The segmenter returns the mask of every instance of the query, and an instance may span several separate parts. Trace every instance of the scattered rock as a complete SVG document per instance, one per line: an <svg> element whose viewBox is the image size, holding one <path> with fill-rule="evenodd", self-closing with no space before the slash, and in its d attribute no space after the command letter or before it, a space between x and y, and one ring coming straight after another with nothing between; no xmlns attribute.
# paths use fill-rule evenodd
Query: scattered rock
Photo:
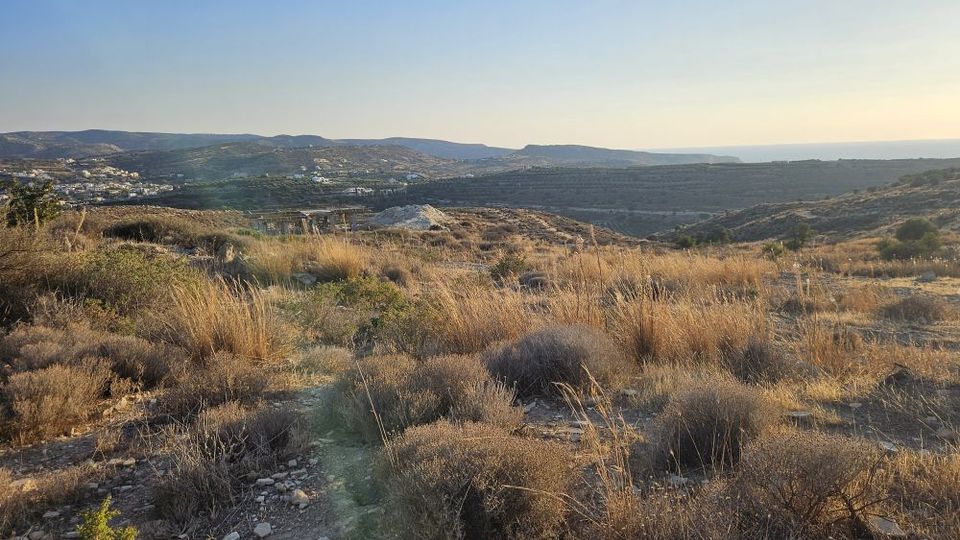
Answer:
<svg viewBox="0 0 960 540"><path fill-rule="evenodd" d="M270 523L266 522L261 522L254 527L253 532L258 538L263 538L269 536L272 532L272 527Z"/></svg>
<svg viewBox="0 0 960 540"><path fill-rule="evenodd" d="M41 530L36 530L31 532L26 536L30 540L42 540L46 535L45 531Z"/></svg>
<svg viewBox="0 0 960 540"><path fill-rule="evenodd" d="M312 458L308 460L308 464L311 466L316 466L319 462L319 460L314 458Z"/></svg>
<svg viewBox="0 0 960 540"><path fill-rule="evenodd" d="M255 498L255 502L260 503L264 503L265 499L265 497L264 495L260 495Z"/></svg>
<svg viewBox="0 0 960 540"><path fill-rule="evenodd" d="M932 271L926 271L919 276L916 281L920 283L930 283L936 281L937 277L936 273Z"/></svg>
<svg viewBox="0 0 960 540"><path fill-rule="evenodd" d="M46 512L42 515L42 518L46 520L52 519L56 519L60 517L60 512L51 510Z"/></svg>
<svg viewBox="0 0 960 540"><path fill-rule="evenodd" d="M691 483L692 481L688 478L677 475L671 475L667 481L667 483L670 487L677 488L681 488L685 487Z"/></svg>
<svg viewBox="0 0 960 540"><path fill-rule="evenodd" d="M879 516L869 516L867 519L867 526L875 537L886 538L906 538L907 534L896 522Z"/></svg>
<svg viewBox="0 0 960 540"><path fill-rule="evenodd" d="M289 502L293 505L304 507L308 504L310 500L308 495L301 489L297 489L292 491L289 497Z"/></svg>
<svg viewBox="0 0 960 540"><path fill-rule="evenodd" d="M272 474L271 477L274 480L283 480L287 478L289 473L283 472Z"/></svg>
<svg viewBox="0 0 960 540"><path fill-rule="evenodd" d="M878 443L881 449L888 453L895 453L899 451L899 449L897 445L891 442L881 441Z"/></svg>
<svg viewBox="0 0 960 540"><path fill-rule="evenodd" d="M284 492L288 491L289 487L286 483L280 482L282 483L278 483L274 486L277 492L282 493L286 493Z"/></svg>
<svg viewBox="0 0 960 540"><path fill-rule="evenodd" d="M256 482L257 487L258 486L270 486L275 484L277 482L272 478L259 478Z"/></svg>
<svg viewBox="0 0 960 540"><path fill-rule="evenodd" d="M223 537L223 540L240 540L241 537L239 533L235 531L233 531Z"/></svg>
<svg viewBox="0 0 960 540"><path fill-rule="evenodd" d="M298 462L297 459L292 459L287 462L287 466L290 468L295 468L298 466Z"/></svg>

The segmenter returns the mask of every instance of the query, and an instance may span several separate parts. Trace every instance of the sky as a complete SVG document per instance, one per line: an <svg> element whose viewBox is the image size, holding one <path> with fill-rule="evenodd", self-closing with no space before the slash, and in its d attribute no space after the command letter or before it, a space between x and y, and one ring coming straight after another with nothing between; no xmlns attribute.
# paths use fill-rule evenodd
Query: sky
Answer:
<svg viewBox="0 0 960 540"><path fill-rule="evenodd" d="M701 0L466 0L354 1L290 0L0 0L0 126L0 130L73 130L93 128L151 131L322 135L333 138L415 136L511 147L564 143L635 149L822 142L960 138L960 0Z"/></svg>

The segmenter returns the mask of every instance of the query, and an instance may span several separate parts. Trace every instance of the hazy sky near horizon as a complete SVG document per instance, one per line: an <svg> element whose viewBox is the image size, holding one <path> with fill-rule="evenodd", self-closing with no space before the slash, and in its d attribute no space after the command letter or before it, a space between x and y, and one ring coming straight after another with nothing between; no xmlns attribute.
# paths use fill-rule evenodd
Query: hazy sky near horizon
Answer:
<svg viewBox="0 0 960 540"><path fill-rule="evenodd" d="M516 147L529 143L571 143L624 148L655 148L808 142L960 138L960 0L736 0L720 1L566 0L411 1L207 0L3 0L0 5L4 29L0 34L0 132L22 130L122 129L143 131L317 134L332 138L415 136Z"/></svg>

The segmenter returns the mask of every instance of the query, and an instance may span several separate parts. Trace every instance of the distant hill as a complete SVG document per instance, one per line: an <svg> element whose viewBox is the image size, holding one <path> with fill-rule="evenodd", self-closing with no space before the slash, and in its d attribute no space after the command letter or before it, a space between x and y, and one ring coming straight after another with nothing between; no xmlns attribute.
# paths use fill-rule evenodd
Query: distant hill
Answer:
<svg viewBox="0 0 960 540"><path fill-rule="evenodd" d="M357 145L396 145L406 147L422 153L446 159L467 160L473 160L489 158L499 158L515 152L515 150L504 148L491 147L483 144L474 144L458 143L440 140L396 137L381 139L338 139L338 143Z"/></svg>
<svg viewBox="0 0 960 540"><path fill-rule="evenodd" d="M960 166L960 159L947 160L892 160L808 161L784 163L671 165L650 167L577 169L565 168L516 170L469 179L452 179L411 186L403 192L376 204L385 205L430 203L439 206L502 206L540 209L605 226L624 233L640 236L673 229L676 225L689 224L723 213L763 203L784 203L839 195L854 189L864 189L889 183L904 175L932 169Z"/></svg>
<svg viewBox="0 0 960 540"><path fill-rule="evenodd" d="M701 163L736 163L740 161L737 157L706 154L674 154L610 149L576 145L528 145L521 150L511 153L508 157L514 160L526 160L528 165L557 166L566 166L570 165L608 167L621 166L626 167L635 166L667 165Z"/></svg>
<svg viewBox="0 0 960 540"><path fill-rule="evenodd" d="M476 162L473 167L486 172L534 166L611 167L687 163L736 162L736 158L703 154L678 154L639 152L577 146L528 146L521 150L492 147L481 144L467 144L431 139L396 137L381 139L351 139L335 140L313 135L281 135L269 137L251 134L190 134L135 132L104 130L86 130L73 132L58 131L38 132L25 131L0 134L0 159L21 158L49 159L56 158L82 158L134 151L169 151L202 148L233 143L254 143L277 148L302 148L344 146L396 146L441 159Z"/></svg>
<svg viewBox="0 0 960 540"><path fill-rule="evenodd" d="M758 205L700 222L687 228L683 233L694 235L723 227L731 230L737 241L758 241L786 236L799 222L806 222L818 233L836 237L851 237L884 233L909 217L927 217L944 229L960 231L960 169L952 169L939 174L918 175L890 185L849 193L823 200ZM676 235L667 233L668 238Z"/></svg>

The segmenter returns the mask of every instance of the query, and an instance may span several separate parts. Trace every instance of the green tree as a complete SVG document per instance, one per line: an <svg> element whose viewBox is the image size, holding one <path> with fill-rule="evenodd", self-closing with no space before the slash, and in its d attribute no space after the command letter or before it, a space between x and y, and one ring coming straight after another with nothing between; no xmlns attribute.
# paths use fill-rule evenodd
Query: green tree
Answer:
<svg viewBox="0 0 960 540"><path fill-rule="evenodd" d="M52 181L47 181L38 186L23 185L15 179L7 191L10 198L6 217L8 226L16 226L32 224L41 225L49 221L58 215L60 207L60 201L54 192Z"/></svg>
<svg viewBox="0 0 960 540"><path fill-rule="evenodd" d="M800 222L794 226L790 234L784 243L784 246L791 251L797 251L803 248L806 244L816 233L807 222Z"/></svg>
<svg viewBox="0 0 960 540"><path fill-rule="evenodd" d="M896 238L902 242L909 241L919 241L927 235L931 235L939 236L939 228L927 219L923 218L910 218L898 227L896 234Z"/></svg>

